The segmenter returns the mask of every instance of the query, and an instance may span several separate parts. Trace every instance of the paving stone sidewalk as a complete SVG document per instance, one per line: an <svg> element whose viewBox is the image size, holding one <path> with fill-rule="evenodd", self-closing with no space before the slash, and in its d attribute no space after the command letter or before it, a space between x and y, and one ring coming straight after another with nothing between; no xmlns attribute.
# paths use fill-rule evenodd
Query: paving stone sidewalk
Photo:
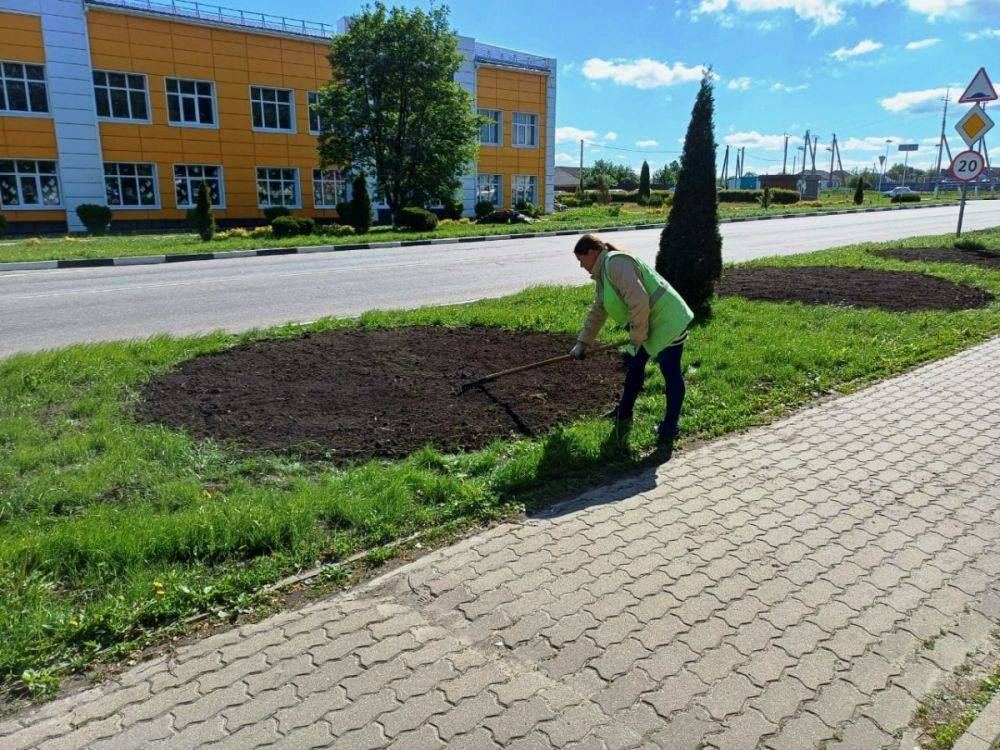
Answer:
<svg viewBox="0 0 1000 750"><path fill-rule="evenodd" d="M382 748L739 748L893 748L922 698L975 651L997 647L1000 599L1000 338L850 396L812 407L787 420L680 454L659 469L595 491L523 523L504 525L443 549L350 593L183 647L174 655L139 665L110 684L58 701L0 725L3 750L74 748Z"/></svg>

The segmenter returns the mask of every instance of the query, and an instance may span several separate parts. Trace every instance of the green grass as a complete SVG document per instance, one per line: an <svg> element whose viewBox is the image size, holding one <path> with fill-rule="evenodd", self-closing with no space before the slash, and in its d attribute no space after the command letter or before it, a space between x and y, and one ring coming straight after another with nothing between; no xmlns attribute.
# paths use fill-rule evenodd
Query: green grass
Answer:
<svg viewBox="0 0 1000 750"><path fill-rule="evenodd" d="M268 238L232 238L204 243L194 234L186 233L132 235L113 235L101 237L34 238L0 241L0 263L9 262L182 254L277 247L354 244L360 242L374 242L538 232L665 223L669 209L647 209L631 203L619 206L576 208L546 216L533 225L482 225L457 223L442 225L433 232L394 231L391 227L376 227L369 234L337 237L321 235L278 239ZM853 202L842 193L823 195L820 202L803 202L787 206L773 206L766 211L756 204L726 203L720 205L720 217L734 218L783 213L814 213L818 211L855 209ZM870 190L863 208L892 205L882 195ZM938 202L955 199L953 195L943 194Z"/></svg>
<svg viewBox="0 0 1000 750"><path fill-rule="evenodd" d="M427 447L403 461L366 463L343 469L286 455L243 455L170 429L136 423L128 416L139 386L150 377L198 354L218 351L250 339L298 336L304 328L286 326L237 336L224 334L78 346L0 360L0 667L0 685L42 693L52 688L57 664L81 668L103 651L126 652L155 631L202 611L226 618L261 606L259 587L318 560L339 561L353 552L382 545L419 530L483 523L642 463L653 447L653 426L662 413L662 378L653 371L637 407L637 423L624 450L610 439L608 423L584 418L538 439L500 441L473 453L447 456ZM771 420L820 395L891 375L1000 333L1000 301L980 311L903 313L717 299L713 320L692 332L685 354L688 395L681 425L686 437L711 437ZM315 331L344 326L475 325L575 333L593 295L589 286L534 288L514 296L465 305L369 313L356 320L324 320L305 328ZM769 261L776 264L829 264L926 271L1000 292L1000 273L948 264L907 264L867 254L870 244ZM1000 250L1000 229L973 234L990 248ZM904 244L924 246L947 238L914 238ZM605 330L608 341L621 333Z"/></svg>

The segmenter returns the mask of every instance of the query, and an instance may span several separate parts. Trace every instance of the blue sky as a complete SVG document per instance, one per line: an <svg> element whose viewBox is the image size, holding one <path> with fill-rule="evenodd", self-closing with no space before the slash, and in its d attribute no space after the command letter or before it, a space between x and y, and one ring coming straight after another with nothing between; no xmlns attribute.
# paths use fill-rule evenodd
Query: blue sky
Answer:
<svg viewBox="0 0 1000 750"><path fill-rule="evenodd" d="M903 161L895 146L900 141L920 144L910 163L925 167L935 159L944 90L952 86L947 131L953 152L963 145L952 127L967 106L954 101L981 65L1000 85L1000 0L617 0L574 0L570 3L545 0L486 3L457 0L451 4L453 24L462 35L559 59L556 163L577 164L580 138L586 138L585 162L604 157L638 166L645 157L654 167L678 157L702 66L710 63L719 76L716 86L716 123L720 163L724 144L746 147L746 169L780 172L784 134L790 134L789 169L806 128L819 135L817 166L828 163L831 134L836 132L846 170L871 166L891 138L890 161ZM242 4L248 9L330 22L357 10L361 4L290 0L282 4L257 1ZM1000 123L990 145L991 158L1000 162ZM427 7L428 2L398 1L394 4ZM1000 105L986 109L1000 122Z"/></svg>

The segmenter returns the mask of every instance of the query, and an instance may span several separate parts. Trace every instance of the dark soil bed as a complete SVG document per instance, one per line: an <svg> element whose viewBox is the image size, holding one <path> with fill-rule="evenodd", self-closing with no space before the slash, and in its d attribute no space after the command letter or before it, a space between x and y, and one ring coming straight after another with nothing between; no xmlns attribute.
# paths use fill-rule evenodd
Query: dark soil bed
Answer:
<svg viewBox="0 0 1000 750"><path fill-rule="evenodd" d="M375 330L344 329L287 340L258 342L186 361L148 383L136 415L141 421L161 423L248 449L299 452L343 462L377 457L400 458L429 443L446 452L475 449L513 435L539 435L555 426L605 409L617 394L621 378L618 356L609 352L514 375L462 394L459 384L500 370L567 353L575 341L574 336L473 328L413 327Z"/></svg>
<svg viewBox="0 0 1000 750"><path fill-rule="evenodd" d="M743 297L755 300L879 308L891 311L958 310L983 307L993 301L993 295L986 291L933 276L913 272L837 267L761 267L726 268L717 287L717 294Z"/></svg>
<svg viewBox="0 0 1000 750"><path fill-rule="evenodd" d="M1000 253L981 250L938 247L940 248L897 248L873 251L874 255L910 262L916 261L953 263L979 266L989 269L1000 269Z"/></svg>

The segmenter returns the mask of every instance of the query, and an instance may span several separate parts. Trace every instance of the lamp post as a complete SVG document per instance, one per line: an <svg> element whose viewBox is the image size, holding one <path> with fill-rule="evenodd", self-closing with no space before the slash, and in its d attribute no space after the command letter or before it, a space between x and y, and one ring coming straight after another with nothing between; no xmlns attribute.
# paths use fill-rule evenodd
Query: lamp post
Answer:
<svg viewBox="0 0 1000 750"><path fill-rule="evenodd" d="M886 143L885 155L879 158L882 163L882 172L879 178L879 185L878 189L881 193L886 173L887 158L890 144L892 143L892 139L886 139L885 143Z"/></svg>

